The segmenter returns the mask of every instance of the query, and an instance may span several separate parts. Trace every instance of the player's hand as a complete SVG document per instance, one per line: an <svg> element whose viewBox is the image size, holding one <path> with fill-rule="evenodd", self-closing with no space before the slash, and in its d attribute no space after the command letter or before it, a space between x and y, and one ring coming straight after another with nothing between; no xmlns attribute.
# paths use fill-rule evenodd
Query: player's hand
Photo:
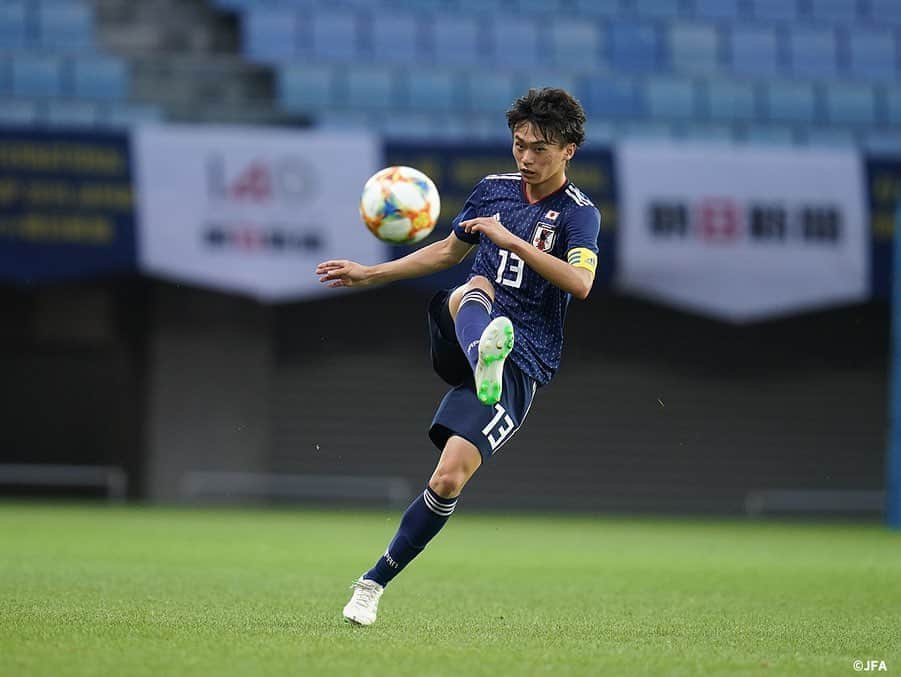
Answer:
<svg viewBox="0 0 901 677"><path fill-rule="evenodd" d="M332 260L319 263L315 272L319 277L319 281L329 287L362 287L371 284L370 268L353 261L345 260Z"/></svg>
<svg viewBox="0 0 901 677"><path fill-rule="evenodd" d="M501 249L509 249L517 242L518 238L501 224L497 219L488 217L478 217L473 219L462 221L460 225L466 233L479 233L483 234Z"/></svg>

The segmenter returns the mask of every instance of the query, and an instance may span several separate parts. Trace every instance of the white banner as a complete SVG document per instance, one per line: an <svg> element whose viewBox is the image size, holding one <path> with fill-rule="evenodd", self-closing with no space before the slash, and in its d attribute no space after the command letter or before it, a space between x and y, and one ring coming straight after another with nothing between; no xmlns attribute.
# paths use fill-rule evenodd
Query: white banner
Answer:
<svg viewBox="0 0 901 677"><path fill-rule="evenodd" d="M634 142L620 145L617 158L619 202L618 283L621 288L677 306L737 322L754 320L833 304L865 300L869 291L868 238L861 159L854 151L653 144Z"/></svg>
<svg viewBox="0 0 901 677"><path fill-rule="evenodd" d="M313 271L318 261L339 257L373 264L387 259L385 246L369 233L359 216L359 199L364 182L379 168L380 152L376 137L363 133L336 133L232 127L182 126L149 126L136 131L133 157L138 200L138 258L143 270L159 276L248 295L267 301L303 298L325 293Z"/></svg>

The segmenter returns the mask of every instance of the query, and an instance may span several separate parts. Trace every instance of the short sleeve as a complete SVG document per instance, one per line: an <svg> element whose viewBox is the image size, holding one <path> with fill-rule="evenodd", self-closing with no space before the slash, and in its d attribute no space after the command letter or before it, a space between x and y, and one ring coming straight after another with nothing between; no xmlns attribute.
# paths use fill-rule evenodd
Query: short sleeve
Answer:
<svg viewBox="0 0 901 677"><path fill-rule="evenodd" d="M567 253L572 250L582 248L587 249L596 254L598 253L598 240L600 228L600 212L593 206L586 206L575 209L568 218L565 228L565 249Z"/></svg>
<svg viewBox="0 0 901 677"><path fill-rule="evenodd" d="M480 205L484 182L482 179L476 186L466 201L462 209L452 222L452 228L454 233L460 240L473 245L479 244L481 236L477 233L466 233L459 225L461 222L478 216L478 210Z"/></svg>

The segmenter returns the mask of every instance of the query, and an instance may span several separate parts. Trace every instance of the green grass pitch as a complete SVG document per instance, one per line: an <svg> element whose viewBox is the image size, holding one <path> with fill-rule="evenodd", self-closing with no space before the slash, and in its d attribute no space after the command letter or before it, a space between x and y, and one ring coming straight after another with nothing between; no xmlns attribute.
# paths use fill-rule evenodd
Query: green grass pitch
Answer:
<svg viewBox="0 0 901 677"><path fill-rule="evenodd" d="M854 660L884 660L889 672L901 672L901 534L872 525L477 515L457 514L433 544L385 591L377 624L367 629L344 624L340 615L351 581L382 552L400 517L396 513L271 510L140 508L6 503L0 506L0 676L153 675L227 676L232 675L457 675L852 675Z"/></svg>

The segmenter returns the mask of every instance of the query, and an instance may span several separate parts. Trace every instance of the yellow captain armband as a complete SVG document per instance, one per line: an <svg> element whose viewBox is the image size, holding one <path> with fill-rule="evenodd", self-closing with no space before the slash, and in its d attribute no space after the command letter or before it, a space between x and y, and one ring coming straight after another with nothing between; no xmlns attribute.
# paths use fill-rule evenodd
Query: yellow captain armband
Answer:
<svg viewBox="0 0 901 677"><path fill-rule="evenodd" d="M567 259L569 264L575 267L579 267L587 269L593 273L596 273L597 263L597 254L589 249L580 247L569 250L567 254Z"/></svg>

